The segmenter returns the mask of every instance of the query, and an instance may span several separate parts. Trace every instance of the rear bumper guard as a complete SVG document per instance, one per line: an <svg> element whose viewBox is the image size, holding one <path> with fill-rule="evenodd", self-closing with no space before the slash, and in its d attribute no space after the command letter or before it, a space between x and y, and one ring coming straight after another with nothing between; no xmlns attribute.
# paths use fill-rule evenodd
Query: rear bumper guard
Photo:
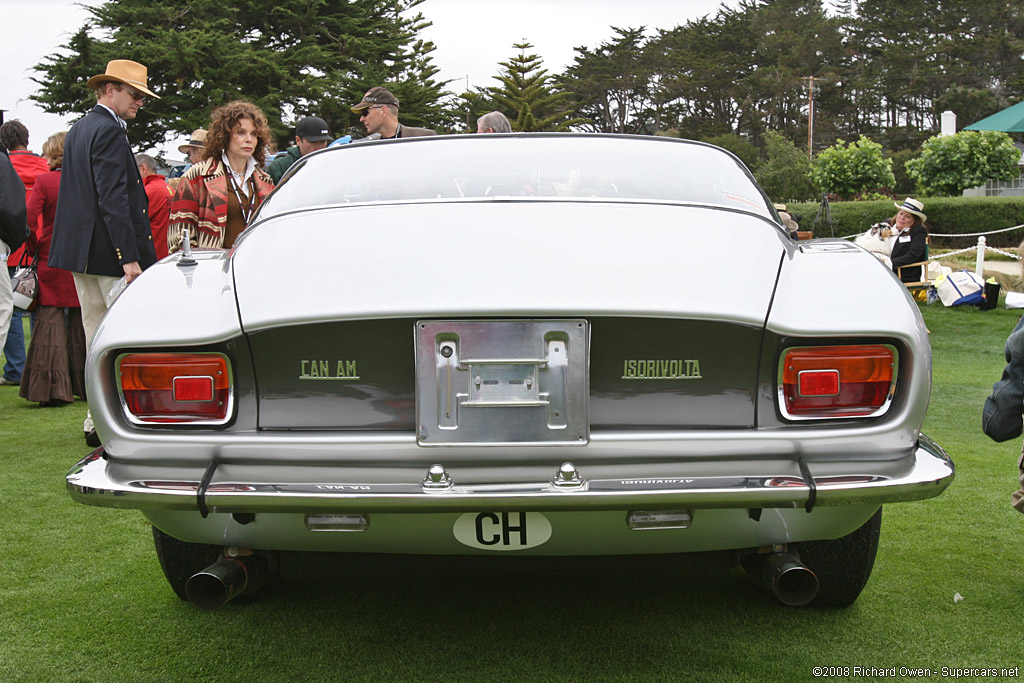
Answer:
<svg viewBox="0 0 1024 683"><path fill-rule="evenodd" d="M788 473L773 477L694 477L585 479L585 471L575 480L565 478L565 466L553 468L554 478L547 482L463 485L449 481L439 487L429 474L422 482L399 484L353 483L326 483L276 484L216 481L216 475L205 481L115 480L101 448L75 465L66 477L69 494L78 503L106 507L160 510L269 513L302 512L453 512L485 509L518 510L590 510L702 508L775 508L806 507L813 492L815 506L889 503L927 499L941 494L955 478L954 463L938 444L923 436L914 451L913 467L901 477L885 477L859 473L813 478L812 486L802 477Z"/></svg>

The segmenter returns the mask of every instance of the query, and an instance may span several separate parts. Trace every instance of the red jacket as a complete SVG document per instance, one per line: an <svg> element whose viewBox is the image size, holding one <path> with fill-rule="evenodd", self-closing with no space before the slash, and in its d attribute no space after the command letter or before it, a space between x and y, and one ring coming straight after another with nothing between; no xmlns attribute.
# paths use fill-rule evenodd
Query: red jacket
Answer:
<svg viewBox="0 0 1024 683"><path fill-rule="evenodd" d="M144 179L144 185L149 204L148 211L156 254L158 260L168 256L168 246L167 233L170 210L170 203L171 193L164 176L157 174L151 174Z"/></svg>
<svg viewBox="0 0 1024 683"><path fill-rule="evenodd" d="M38 252L39 304L43 306L66 307L76 307L80 306L71 272L49 267L48 260L61 173L59 169L38 175L35 179L35 184L27 203L27 222L33 228L25 248L31 256Z"/></svg>
<svg viewBox="0 0 1024 683"><path fill-rule="evenodd" d="M49 171L49 164L44 158L27 150L9 151L10 161L25 187L27 203L37 175ZM20 261L25 248L21 246L10 255L8 262L9 267L17 265ZM29 219L29 226L34 230L38 226Z"/></svg>

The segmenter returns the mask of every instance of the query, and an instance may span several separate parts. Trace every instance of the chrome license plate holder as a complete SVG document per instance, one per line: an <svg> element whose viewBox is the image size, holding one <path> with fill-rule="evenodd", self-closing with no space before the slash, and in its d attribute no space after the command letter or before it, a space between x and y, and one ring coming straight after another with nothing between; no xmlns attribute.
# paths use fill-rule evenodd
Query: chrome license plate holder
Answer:
<svg viewBox="0 0 1024 683"><path fill-rule="evenodd" d="M585 445L589 439L589 387L588 378L589 324L583 319L552 320L482 320L418 321L415 326L416 360L417 437L419 445Z"/></svg>

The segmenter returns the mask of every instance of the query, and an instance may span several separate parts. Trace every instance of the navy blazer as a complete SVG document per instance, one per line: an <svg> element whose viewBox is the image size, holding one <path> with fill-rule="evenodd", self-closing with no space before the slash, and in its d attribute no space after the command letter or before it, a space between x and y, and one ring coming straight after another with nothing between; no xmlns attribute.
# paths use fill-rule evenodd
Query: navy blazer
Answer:
<svg viewBox="0 0 1024 683"><path fill-rule="evenodd" d="M49 261L49 266L80 273L121 277L124 263L137 262L143 270L156 261L148 213L148 199L125 131L108 110L98 104L71 128L65 139L62 169Z"/></svg>

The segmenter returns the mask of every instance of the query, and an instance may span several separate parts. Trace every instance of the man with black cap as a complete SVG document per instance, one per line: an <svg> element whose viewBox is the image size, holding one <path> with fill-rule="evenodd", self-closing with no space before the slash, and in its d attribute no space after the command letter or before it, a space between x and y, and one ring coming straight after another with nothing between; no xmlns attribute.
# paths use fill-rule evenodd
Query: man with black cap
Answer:
<svg viewBox="0 0 1024 683"><path fill-rule="evenodd" d="M332 138L329 134L327 124L322 118L311 116L299 120L296 126L295 145L288 148L285 154L279 156L269 165L267 172L272 178L275 184L279 182L291 165L301 157L311 152L325 148Z"/></svg>
<svg viewBox="0 0 1024 683"><path fill-rule="evenodd" d="M61 177L48 264L52 267L72 271L81 309L87 349L103 315L118 293L121 279L128 285L156 260L148 212L148 198L126 134L126 120L134 119L147 98L159 98L147 87L148 77L146 66L133 61L120 59L108 62L105 73L94 76L85 84L95 92L96 106L72 126L65 139ZM84 426L86 442L93 447L100 444L88 414Z"/></svg>
<svg viewBox="0 0 1024 683"><path fill-rule="evenodd" d="M398 118L399 101L391 92L381 86L369 89L359 103L351 107L351 111L360 115L360 120L366 128L368 135L375 139L403 138L436 135L434 130L401 125Z"/></svg>

